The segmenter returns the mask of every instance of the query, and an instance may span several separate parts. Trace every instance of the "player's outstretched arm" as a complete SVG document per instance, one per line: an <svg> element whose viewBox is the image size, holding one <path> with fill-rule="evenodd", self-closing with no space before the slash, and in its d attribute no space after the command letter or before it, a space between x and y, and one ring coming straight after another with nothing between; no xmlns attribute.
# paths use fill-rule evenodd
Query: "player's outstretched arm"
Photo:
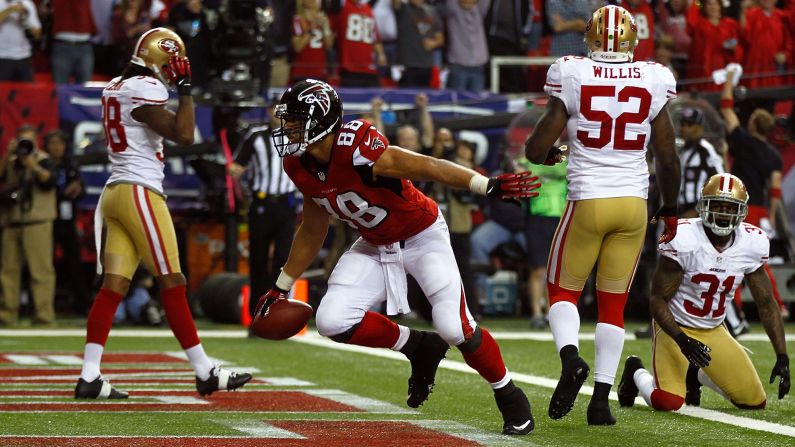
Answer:
<svg viewBox="0 0 795 447"><path fill-rule="evenodd" d="M734 87L734 78L736 74L734 70L727 70L727 79L722 87L720 103L720 111L725 123L725 130L727 135L732 133L741 124L738 117L734 110L734 97L733 93Z"/></svg>
<svg viewBox="0 0 795 447"><path fill-rule="evenodd" d="M485 177L473 170L449 161L426 156L395 146L389 146L374 164L373 169L374 176L381 177L403 178L418 181L434 181L457 189L469 189L478 194L506 199L517 199L535 197L539 195L535 190L541 187L537 177L532 176L530 171L516 174L508 173L492 178Z"/></svg>
<svg viewBox="0 0 795 447"><path fill-rule="evenodd" d="M326 211L310 199L304 200L303 211L303 217L302 221L299 225L293 240L288 258L282 270L292 278L299 278L313 261L322 247L328 231L330 217Z"/></svg>
<svg viewBox="0 0 795 447"><path fill-rule="evenodd" d="M770 281L762 266L753 272L745 276L746 282L757 305L762 322L776 353L777 358L770 377L770 383L774 383L775 377L779 377L778 399L781 399L788 394L791 386L790 377L789 358L787 354L783 323L779 309L773 297Z"/></svg>
<svg viewBox="0 0 795 447"><path fill-rule="evenodd" d="M538 122L533 132L528 138L525 144L525 155L528 160L536 164L544 164L550 155L550 151L553 147L565 127L569 117L565 104L557 97L551 96L548 102L545 110Z"/></svg>

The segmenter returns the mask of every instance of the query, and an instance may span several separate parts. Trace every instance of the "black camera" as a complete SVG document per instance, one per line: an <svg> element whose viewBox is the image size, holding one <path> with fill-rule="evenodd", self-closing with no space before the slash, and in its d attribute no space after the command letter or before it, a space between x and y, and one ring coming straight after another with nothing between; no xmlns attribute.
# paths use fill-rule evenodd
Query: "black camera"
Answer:
<svg viewBox="0 0 795 447"><path fill-rule="evenodd" d="M35 148L33 141L26 139L20 139L17 143L16 150L17 156L21 158L32 154Z"/></svg>

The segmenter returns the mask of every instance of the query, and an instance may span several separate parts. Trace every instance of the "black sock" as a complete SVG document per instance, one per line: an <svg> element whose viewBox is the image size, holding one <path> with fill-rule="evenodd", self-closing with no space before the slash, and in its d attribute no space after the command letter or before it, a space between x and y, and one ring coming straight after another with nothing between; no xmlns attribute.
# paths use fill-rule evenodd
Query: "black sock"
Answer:
<svg viewBox="0 0 795 447"><path fill-rule="evenodd" d="M595 382L593 395L591 400L595 401L608 402L609 395L612 385L605 383L599 382Z"/></svg>
<svg viewBox="0 0 795 447"><path fill-rule="evenodd" d="M579 352L577 347L573 345L567 345L560 349L559 355L561 359L564 364L568 361L577 357L578 357Z"/></svg>
<svg viewBox="0 0 795 447"><path fill-rule="evenodd" d="M410 329L410 333L407 341L404 346L400 350L400 352L407 356L411 356L418 348L423 337L423 333L420 331L414 329Z"/></svg>
<svg viewBox="0 0 795 447"><path fill-rule="evenodd" d="M508 395L511 394L516 387L512 380L510 380L506 386L496 389L494 389L494 393L496 397L503 397Z"/></svg>

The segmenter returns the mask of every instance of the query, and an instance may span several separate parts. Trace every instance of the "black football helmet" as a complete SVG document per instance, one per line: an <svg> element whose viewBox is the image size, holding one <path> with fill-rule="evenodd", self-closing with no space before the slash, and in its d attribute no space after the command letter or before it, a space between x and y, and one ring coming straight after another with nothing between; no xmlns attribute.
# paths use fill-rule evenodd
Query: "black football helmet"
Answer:
<svg viewBox="0 0 795 447"><path fill-rule="evenodd" d="M275 108L275 116L281 120L281 127L274 130L272 135L273 141L279 155L283 157L290 155L299 156L306 150L307 146L340 129L342 124L343 109L338 94L327 82L311 79L296 82L283 94L279 103Z"/></svg>

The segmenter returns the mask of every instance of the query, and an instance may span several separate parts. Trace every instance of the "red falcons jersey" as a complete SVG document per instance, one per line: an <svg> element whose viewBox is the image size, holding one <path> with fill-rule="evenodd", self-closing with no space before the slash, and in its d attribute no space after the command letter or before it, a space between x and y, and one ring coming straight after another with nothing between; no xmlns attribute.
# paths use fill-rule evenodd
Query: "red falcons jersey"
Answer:
<svg viewBox="0 0 795 447"><path fill-rule="evenodd" d="M324 80L326 77L326 51L323 36L323 31L319 26L301 18L300 16L296 15L293 20L293 36L310 35L309 41L301 51L294 53L291 68L291 78L295 80L309 78Z"/></svg>
<svg viewBox="0 0 795 447"><path fill-rule="evenodd" d="M338 40L339 60L340 67L344 70L351 72L375 74L376 70L373 55L375 43L379 41L372 10L368 3L348 0L333 22Z"/></svg>
<svg viewBox="0 0 795 447"><path fill-rule="evenodd" d="M365 240L376 245L385 245L400 241L417 234L435 222L438 214L438 205L412 185L409 180L384 177L373 178L373 166L389 145L387 138L368 122L363 120L354 120L342 127L332 148L330 164L320 167L308 153L300 157L286 157L283 161L284 169L302 193L305 200L312 200L333 216L347 223L358 231Z"/></svg>

